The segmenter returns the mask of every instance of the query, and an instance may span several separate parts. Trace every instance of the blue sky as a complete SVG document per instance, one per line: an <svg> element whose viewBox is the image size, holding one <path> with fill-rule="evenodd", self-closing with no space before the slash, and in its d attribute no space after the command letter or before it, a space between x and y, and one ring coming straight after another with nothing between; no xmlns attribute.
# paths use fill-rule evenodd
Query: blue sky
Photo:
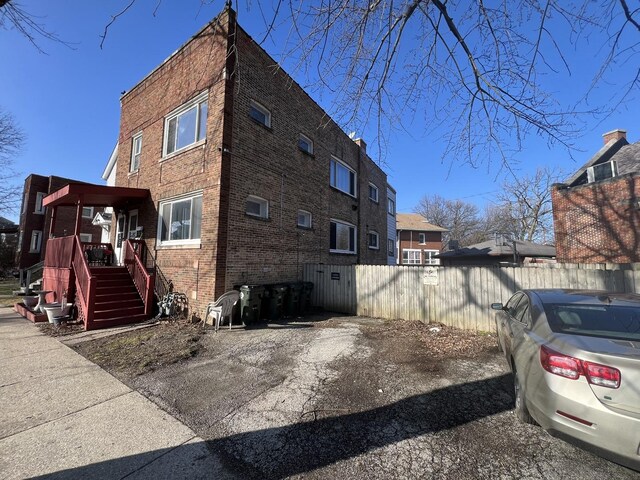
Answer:
<svg viewBox="0 0 640 480"><path fill-rule="evenodd" d="M25 147L15 161L22 179L30 173L53 174L101 184L100 177L118 136L120 93L134 85L188 39L221 10L224 2L217 1L205 6L198 0L164 1L140 0L110 27L104 47L100 50L100 37L111 16L128 4L128 0L108 2L65 0L59 2L21 0L20 4L28 11L40 17L39 21L72 45L72 49L43 39L40 44L47 54L42 54L17 32L0 30L0 106L11 113L27 136ZM410 132L393 132L389 137L385 168L390 182L398 192L398 211L410 212L424 194L438 194L446 198L460 198L482 206L491 201L503 178L496 166L473 168L455 159L442 159L443 144L437 133L426 133L421 124ZM638 121L638 100L632 98L606 119L581 117L583 126L576 142L581 151L573 152L574 160L559 146L549 148L543 139L534 135L526 140L524 151L512 158L516 172L531 173L539 166L559 167L569 172L577 168L602 146L602 133L617 128L627 129L629 141L640 140L640 127L633 130ZM547 87L564 100L588 85L598 60L593 47L569 53L571 58L577 61L570 78ZM255 38L262 38L264 23L255 2L250 2L252 11L239 11L239 23ZM611 89L623 88L615 75L591 97L592 104L607 103ZM330 96L313 94L314 98L328 111ZM278 59L278 44L265 43L266 50ZM633 66L617 65L621 78ZM307 79L293 77L303 85ZM347 125L344 131L354 130Z"/></svg>

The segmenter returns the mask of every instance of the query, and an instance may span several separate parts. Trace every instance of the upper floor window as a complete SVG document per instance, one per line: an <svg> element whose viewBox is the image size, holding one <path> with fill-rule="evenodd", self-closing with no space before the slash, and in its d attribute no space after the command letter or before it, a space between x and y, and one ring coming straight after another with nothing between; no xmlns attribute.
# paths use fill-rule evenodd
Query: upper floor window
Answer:
<svg viewBox="0 0 640 480"><path fill-rule="evenodd" d="M267 219L269 216L269 204L267 200L256 196L251 195L247 198L246 205L246 214L253 216Z"/></svg>
<svg viewBox="0 0 640 480"><path fill-rule="evenodd" d="M92 234L81 233L79 234L80 240L81 242L86 243L91 243L92 241Z"/></svg>
<svg viewBox="0 0 640 480"><path fill-rule="evenodd" d="M356 253L356 227L349 223L337 220L330 220L330 251L336 253L347 253L352 254Z"/></svg>
<svg viewBox="0 0 640 480"><path fill-rule="evenodd" d="M395 215L396 211L395 202L393 199L389 198L388 199L388 213L391 215Z"/></svg>
<svg viewBox="0 0 640 480"><path fill-rule="evenodd" d="M93 219L93 207L83 207L82 210L82 218L91 219Z"/></svg>
<svg viewBox="0 0 640 480"><path fill-rule="evenodd" d="M31 240L29 253L39 253L41 248L42 236L42 231L34 230L33 230Z"/></svg>
<svg viewBox="0 0 640 480"><path fill-rule="evenodd" d="M269 110L257 102L251 101L249 113L250 117L259 123L269 128L271 127L271 114Z"/></svg>
<svg viewBox="0 0 640 480"><path fill-rule="evenodd" d="M368 246L370 249L374 249L378 250L379 248L379 235L378 233L374 231L370 231L368 234Z"/></svg>
<svg viewBox="0 0 640 480"><path fill-rule="evenodd" d="M158 236L160 245L193 244L199 244L201 236L202 208L202 193L196 193L191 195L169 200L161 201L159 208L159 217Z"/></svg>
<svg viewBox="0 0 640 480"><path fill-rule="evenodd" d="M379 192L378 188L375 184L371 183L369 183L369 198L373 201L377 203L378 203L379 199Z"/></svg>
<svg viewBox="0 0 640 480"><path fill-rule="evenodd" d="M313 141L304 135L300 134L298 142L298 145L299 149L309 154L313 154Z"/></svg>
<svg viewBox="0 0 640 480"><path fill-rule="evenodd" d="M297 221L297 226L304 228L311 228L312 226L312 216L310 212L302 210L298 210Z"/></svg>
<svg viewBox="0 0 640 480"><path fill-rule="evenodd" d="M165 123L164 154L165 156L185 148L198 142L205 139L206 134L207 106L208 94L205 92L173 112L165 118Z"/></svg>
<svg viewBox="0 0 640 480"><path fill-rule="evenodd" d="M340 161L332 157L330 167L330 185L335 188L355 197L356 195L356 173L350 168Z"/></svg>
<svg viewBox="0 0 640 480"><path fill-rule="evenodd" d="M395 243L393 239L388 239L388 256L395 256Z"/></svg>
<svg viewBox="0 0 640 480"><path fill-rule="evenodd" d="M36 195L35 207L34 212L36 214L43 214L45 213L45 209L43 206L43 199L46 194L43 192L37 192Z"/></svg>
<svg viewBox="0 0 640 480"><path fill-rule="evenodd" d="M139 168L141 152L142 142L142 133L140 133L132 138L132 149L130 165L130 172L136 172Z"/></svg>
<svg viewBox="0 0 640 480"><path fill-rule="evenodd" d="M419 233L418 236L418 240L420 244L425 244L426 242L426 234L424 233Z"/></svg>
<svg viewBox="0 0 640 480"><path fill-rule="evenodd" d="M590 183L608 179L617 176L617 165L615 161L612 161L592 166L587 169L587 174L589 184Z"/></svg>

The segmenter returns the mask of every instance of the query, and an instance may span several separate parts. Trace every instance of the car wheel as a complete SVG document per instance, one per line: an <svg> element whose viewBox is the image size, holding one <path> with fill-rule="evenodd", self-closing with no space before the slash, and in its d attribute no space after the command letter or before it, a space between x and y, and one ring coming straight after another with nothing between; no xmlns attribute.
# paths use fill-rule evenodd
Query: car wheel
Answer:
<svg viewBox="0 0 640 480"><path fill-rule="evenodd" d="M523 387L519 381L517 372L514 366L513 373L514 385L515 407L515 412L518 419L524 423L536 425L536 422L531 416L525 404Z"/></svg>

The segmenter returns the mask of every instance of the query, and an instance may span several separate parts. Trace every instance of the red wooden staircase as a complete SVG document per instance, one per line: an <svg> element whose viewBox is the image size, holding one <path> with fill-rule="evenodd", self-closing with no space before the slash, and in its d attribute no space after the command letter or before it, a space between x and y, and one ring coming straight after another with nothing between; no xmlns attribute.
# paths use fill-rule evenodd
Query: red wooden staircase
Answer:
<svg viewBox="0 0 640 480"><path fill-rule="evenodd" d="M90 267L91 274L96 280L96 284L93 319L96 328L101 328L142 321L149 317L145 313L145 305L126 267Z"/></svg>

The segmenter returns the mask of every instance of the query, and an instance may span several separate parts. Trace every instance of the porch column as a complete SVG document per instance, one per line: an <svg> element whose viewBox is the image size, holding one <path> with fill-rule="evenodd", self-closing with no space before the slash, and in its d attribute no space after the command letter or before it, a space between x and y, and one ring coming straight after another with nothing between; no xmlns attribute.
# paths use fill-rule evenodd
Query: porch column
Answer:
<svg viewBox="0 0 640 480"><path fill-rule="evenodd" d="M53 238L54 233L55 229L56 216L57 210L57 206L53 206L51 215L49 233L49 237L47 238Z"/></svg>
<svg viewBox="0 0 640 480"><path fill-rule="evenodd" d="M82 219L83 201L83 197L84 196L80 195L77 202L77 206L76 219L75 230L74 235L77 236L80 234L81 224Z"/></svg>

